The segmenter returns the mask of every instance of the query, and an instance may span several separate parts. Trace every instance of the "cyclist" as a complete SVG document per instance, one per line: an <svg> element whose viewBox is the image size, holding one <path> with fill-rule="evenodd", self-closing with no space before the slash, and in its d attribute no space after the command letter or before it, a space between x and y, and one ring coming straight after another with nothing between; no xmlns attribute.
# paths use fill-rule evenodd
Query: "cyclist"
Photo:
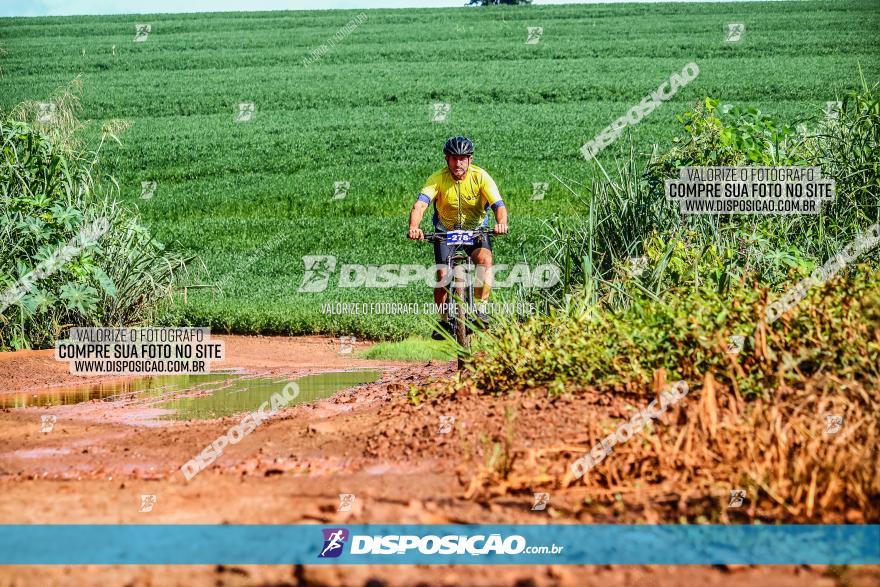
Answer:
<svg viewBox="0 0 880 587"><path fill-rule="evenodd" d="M446 165L428 178L410 212L408 238L415 240L424 240L424 233L419 227L428 204L433 203L434 211L432 220L435 230L442 232L455 229L471 230L488 226L487 210L491 207L494 213L496 222L492 232L497 235L508 233L507 211L495 182L485 170L472 164L474 145L467 137L457 136L447 140L444 146ZM475 297L482 307L477 309L476 318L485 325L489 323L484 311L490 293L492 260L491 239L487 237L463 248L477 267L477 274L482 282L475 290ZM446 242L434 242L434 256L436 265L444 265L449 252ZM434 286L434 303L442 309L447 301L447 290L441 286ZM437 270L437 283L444 283L448 268ZM446 320L445 312L441 312L441 325L451 331L451 324ZM432 336L436 339L441 337L436 331Z"/></svg>

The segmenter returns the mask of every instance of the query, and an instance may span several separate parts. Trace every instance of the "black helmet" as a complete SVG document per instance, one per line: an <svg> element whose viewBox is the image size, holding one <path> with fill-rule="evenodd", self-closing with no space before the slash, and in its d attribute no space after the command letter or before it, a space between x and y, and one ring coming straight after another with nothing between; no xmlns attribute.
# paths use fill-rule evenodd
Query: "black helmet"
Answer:
<svg viewBox="0 0 880 587"><path fill-rule="evenodd" d="M473 155L474 149L473 143L467 138L463 136L456 136L447 140L444 146L444 154L449 155L462 156Z"/></svg>

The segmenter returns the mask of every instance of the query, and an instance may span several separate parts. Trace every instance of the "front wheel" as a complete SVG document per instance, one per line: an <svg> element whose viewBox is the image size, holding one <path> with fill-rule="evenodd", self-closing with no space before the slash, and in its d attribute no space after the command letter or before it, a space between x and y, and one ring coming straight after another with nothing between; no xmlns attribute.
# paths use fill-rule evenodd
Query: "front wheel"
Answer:
<svg viewBox="0 0 880 587"><path fill-rule="evenodd" d="M461 274L463 265L458 265L454 277L453 287L454 299L456 304L455 317L455 334L458 344L465 349L469 348L470 344L470 336L466 324L466 320L467 310L470 304L469 293L469 288L466 282L466 277ZM463 360L460 356L458 362L458 368L462 370L463 364Z"/></svg>

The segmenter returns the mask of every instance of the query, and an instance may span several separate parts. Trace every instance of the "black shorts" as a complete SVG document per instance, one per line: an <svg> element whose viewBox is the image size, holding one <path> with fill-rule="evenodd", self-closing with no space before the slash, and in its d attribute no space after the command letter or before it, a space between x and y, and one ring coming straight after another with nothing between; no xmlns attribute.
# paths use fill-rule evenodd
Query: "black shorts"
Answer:
<svg viewBox="0 0 880 587"><path fill-rule="evenodd" d="M449 247L444 240L444 242L434 242L434 253L435 263L441 265L446 265L446 260L450 252ZM491 237L487 236L483 236L480 241L472 245L466 245L461 248L470 256L477 250L482 248L492 251L491 241Z"/></svg>

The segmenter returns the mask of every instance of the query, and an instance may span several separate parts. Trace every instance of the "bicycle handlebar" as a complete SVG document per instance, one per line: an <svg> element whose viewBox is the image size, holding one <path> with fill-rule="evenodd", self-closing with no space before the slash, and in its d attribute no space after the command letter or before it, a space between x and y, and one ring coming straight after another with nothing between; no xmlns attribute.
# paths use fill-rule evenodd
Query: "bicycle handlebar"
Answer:
<svg viewBox="0 0 880 587"><path fill-rule="evenodd" d="M504 236L499 234L495 234L492 229L485 227L479 227L468 231L475 233L481 238L484 236ZM432 241L445 238L449 232L424 232L424 241Z"/></svg>

